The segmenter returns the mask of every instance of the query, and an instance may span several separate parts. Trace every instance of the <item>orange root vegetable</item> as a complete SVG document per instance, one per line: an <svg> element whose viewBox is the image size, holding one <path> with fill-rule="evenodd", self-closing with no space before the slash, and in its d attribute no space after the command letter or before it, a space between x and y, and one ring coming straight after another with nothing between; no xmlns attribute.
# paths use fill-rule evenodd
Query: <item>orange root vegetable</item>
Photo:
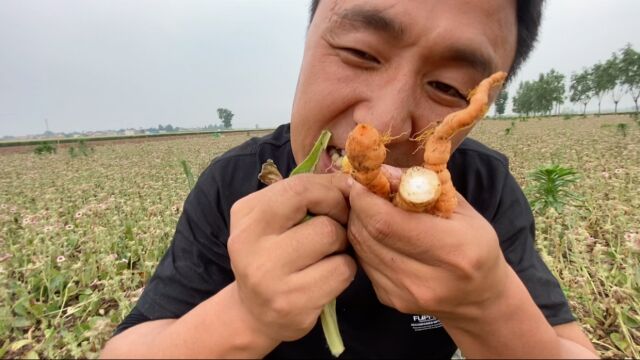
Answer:
<svg viewBox="0 0 640 360"><path fill-rule="evenodd" d="M451 138L458 132L473 125L486 114L488 108L489 94L493 87L501 84L505 80L507 73L499 72L482 81L471 93L469 99L469 106L464 109L448 115L433 131L427 138L425 145L424 162L423 167L432 171L431 175L418 174L414 172L405 174L402 179L400 190L394 199L394 204L403 209L416 212L427 212L445 218L449 218L457 206L457 194L452 182L450 174L446 167L450 157L452 147ZM432 184L438 187L439 195L435 201L423 201L437 191L427 188L423 184ZM437 177L437 181L427 181L427 175L433 179L433 173ZM402 190L403 185L408 188L412 186L412 190ZM413 199L422 200L417 202ZM410 176L409 180L404 178ZM406 194L411 194L412 198Z"/></svg>
<svg viewBox="0 0 640 360"><path fill-rule="evenodd" d="M394 205L405 210L416 212L424 212L430 208L438 199L441 193L441 188L440 181L437 174L433 171L420 167L411 167L403 175L397 193L393 199Z"/></svg>
<svg viewBox="0 0 640 360"><path fill-rule="evenodd" d="M375 128L369 125L363 124L358 124L351 132L348 137L345 148L348 161L343 159L343 171L348 170L350 164L351 170L350 172L354 179L366 187L372 192L388 200L390 193L390 184L388 180L381 171L381 166L386 156L386 150L383 139Z"/></svg>
<svg viewBox="0 0 640 360"><path fill-rule="evenodd" d="M456 191L451 181L451 176L446 166L451 154L451 138L459 131L472 126L485 115L488 109L489 95L492 88L503 83L507 76L506 72L497 72L481 82L469 95L469 104L466 108L448 115L435 129L426 141L424 157L424 167L437 172L441 185L441 195L429 212L445 218L450 217L457 205Z"/></svg>
<svg viewBox="0 0 640 360"><path fill-rule="evenodd" d="M457 194L446 166L451 154L452 146L451 139L458 132L473 125L487 113L490 89L503 83L507 75L503 72L497 72L481 82L469 95L469 104L465 109L449 114L429 135L422 135L426 139L423 166L409 169L402 177L398 192L392 201L395 205L406 210L416 212L425 212L446 218L450 217L457 205ZM385 141L374 127L360 123L349 135L346 146L347 155L342 161L343 172L349 173L359 182L375 193L384 198L389 198L390 184L381 171L381 166L386 156Z"/></svg>

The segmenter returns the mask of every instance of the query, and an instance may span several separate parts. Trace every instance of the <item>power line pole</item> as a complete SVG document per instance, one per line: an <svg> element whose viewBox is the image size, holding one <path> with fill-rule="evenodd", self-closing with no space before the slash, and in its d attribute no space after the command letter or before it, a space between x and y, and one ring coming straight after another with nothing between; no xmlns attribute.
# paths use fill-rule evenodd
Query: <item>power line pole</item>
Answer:
<svg viewBox="0 0 640 360"><path fill-rule="evenodd" d="M47 134L49 132L49 128L48 119L46 118L44 119L45 123L46 130Z"/></svg>

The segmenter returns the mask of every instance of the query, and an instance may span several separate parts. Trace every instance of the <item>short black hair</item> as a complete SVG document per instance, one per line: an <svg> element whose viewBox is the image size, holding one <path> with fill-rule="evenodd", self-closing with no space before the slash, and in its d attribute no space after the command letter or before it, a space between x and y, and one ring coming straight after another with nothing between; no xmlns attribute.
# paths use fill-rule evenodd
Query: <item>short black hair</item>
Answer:
<svg viewBox="0 0 640 360"><path fill-rule="evenodd" d="M509 72L509 79L513 78L523 63L528 57L533 49L538 37L542 16L542 11L545 0L517 0L517 46L515 56ZM310 21L312 20L319 4L320 0L312 0L310 10Z"/></svg>

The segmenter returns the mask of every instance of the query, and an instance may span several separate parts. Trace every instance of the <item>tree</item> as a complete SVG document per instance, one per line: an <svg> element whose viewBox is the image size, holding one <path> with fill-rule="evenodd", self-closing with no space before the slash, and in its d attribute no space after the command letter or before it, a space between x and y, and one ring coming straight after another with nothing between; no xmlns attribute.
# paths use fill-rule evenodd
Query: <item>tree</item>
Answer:
<svg viewBox="0 0 640 360"><path fill-rule="evenodd" d="M622 68L620 59L617 54L613 53L611 58L606 61L604 65L605 67L605 73L607 77L607 84L611 93L614 104L614 112L617 113L618 104L627 89L625 89L622 83Z"/></svg>
<svg viewBox="0 0 640 360"><path fill-rule="evenodd" d="M534 112L535 89L534 88L535 86L533 82L529 81L525 81L520 83L518 89L516 93L512 99L513 107L513 111L519 114L523 114L528 117L532 113Z"/></svg>
<svg viewBox="0 0 640 360"><path fill-rule="evenodd" d="M593 98L594 94L591 78L592 73L589 69L581 71L583 72L575 74L577 73L572 74L570 82L570 95L569 100L574 103L583 103L583 116L586 115L586 107L590 100Z"/></svg>
<svg viewBox="0 0 640 360"><path fill-rule="evenodd" d="M633 49L630 44L627 44L625 48L621 50L620 59L620 64L621 82L627 89L634 101L636 113L639 111L638 104L638 100L640 97L640 54Z"/></svg>
<svg viewBox="0 0 640 360"><path fill-rule="evenodd" d="M591 79L593 95L598 98L598 114L602 113L601 112L601 103L603 96L615 86L615 77L611 76L609 68L603 63L599 62L591 67Z"/></svg>
<svg viewBox="0 0 640 360"><path fill-rule="evenodd" d="M219 119L222 121L223 125L225 129L231 128L232 124L232 119L234 115L231 111L225 108L218 108L217 110Z"/></svg>
<svg viewBox="0 0 640 360"><path fill-rule="evenodd" d="M555 107L557 113L560 106L564 101L565 89L564 79L566 77L552 68L547 74L541 73L536 81L526 81L521 83L516 94L513 99L514 111L515 112L529 116L529 114L550 114Z"/></svg>
<svg viewBox="0 0 640 360"><path fill-rule="evenodd" d="M547 95L549 97L548 101L550 101L552 106L556 108L556 113L559 113L560 104L561 105L565 102L565 76L552 68L544 77L544 91Z"/></svg>
<svg viewBox="0 0 640 360"><path fill-rule="evenodd" d="M508 100L508 92L504 89L502 89L497 98L495 102L495 109L496 115L503 115L505 111L507 102Z"/></svg>

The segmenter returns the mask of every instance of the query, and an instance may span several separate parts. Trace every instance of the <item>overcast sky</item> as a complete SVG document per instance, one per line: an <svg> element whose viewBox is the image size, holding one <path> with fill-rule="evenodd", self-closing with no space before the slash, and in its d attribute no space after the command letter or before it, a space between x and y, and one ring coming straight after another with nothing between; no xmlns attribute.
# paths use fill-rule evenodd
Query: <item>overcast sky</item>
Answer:
<svg viewBox="0 0 640 360"><path fill-rule="evenodd" d="M227 107L235 113L234 127L271 127L288 121L303 49L309 0L1 0L0 5L0 136L42 133L47 119L51 131L76 131L150 127L169 124L182 127L193 127L219 123L216 112L217 107ZM533 79L553 68L567 75L607 58L627 43L640 50L640 27L637 23L640 6L639 0L549 0L539 45L511 87L521 80ZM625 108L634 104L627 95L619 106ZM603 108L612 106L609 99Z"/></svg>

